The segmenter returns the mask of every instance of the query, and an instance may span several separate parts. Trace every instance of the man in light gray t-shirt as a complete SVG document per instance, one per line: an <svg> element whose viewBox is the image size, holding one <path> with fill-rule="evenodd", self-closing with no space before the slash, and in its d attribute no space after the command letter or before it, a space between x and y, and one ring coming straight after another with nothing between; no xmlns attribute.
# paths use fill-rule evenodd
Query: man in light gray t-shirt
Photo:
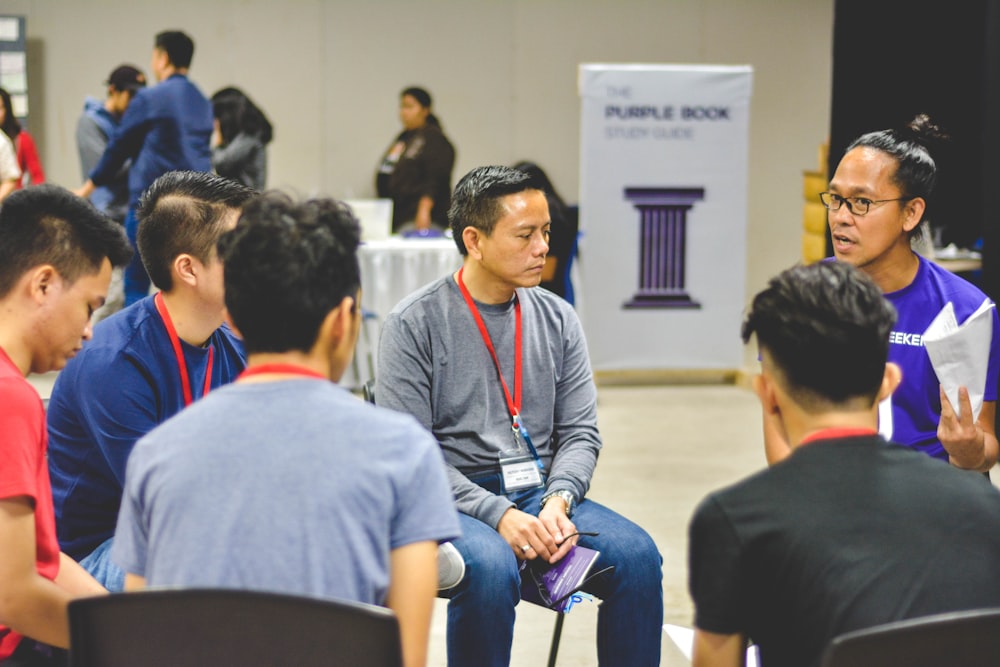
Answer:
<svg viewBox="0 0 1000 667"><path fill-rule="evenodd" d="M398 614L405 665L424 665L437 578L437 544L460 535L440 450L432 436L411 417L367 404L335 384L351 360L361 321L358 261L359 226L347 207L332 200L311 200L298 204L275 192L249 201L236 228L220 238L218 251L225 265L226 304L248 352L247 368L235 383L214 391L168 420L139 441L128 460L124 495L112 555L126 572L126 591L147 585L245 588L386 605Z"/></svg>

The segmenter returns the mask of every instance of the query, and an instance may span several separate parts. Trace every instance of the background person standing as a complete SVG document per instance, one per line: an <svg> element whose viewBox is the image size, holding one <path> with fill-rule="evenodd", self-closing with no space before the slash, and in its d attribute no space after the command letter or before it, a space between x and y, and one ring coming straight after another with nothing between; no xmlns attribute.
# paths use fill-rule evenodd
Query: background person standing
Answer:
<svg viewBox="0 0 1000 667"><path fill-rule="evenodd" d="M136 92L146 86L145 75L135 66L123 64L113 70L108 78L106 97L103 101L89 95L85 100L84 108L77 122L76 139L81 166L82 178L86 179L101 159L111 137L120 125L121 119ZM109 184L96 188L90 196L90 202L100 211L120 224L124 224L129 202L128 173L131 162L127 160ZM119 268L114 268L106 302L93 316L96 322L121 309L124 301L123 271Z"/></svg>
<svg viewBox="0 0 1000 667"><path fill-rule="evenodd" d="M213 127L211 104L196 85L189 81L187 76L194 50L192 38L180 31L164 31L156 35L151 60L151 71L159 83L137 93L123 116L121 124L89 178L75 193L87 198L97 186L110 184L126 160L133 159L129 174L129 206L125 226L130 240L135 248L138 223L136 209L140 196L160 176L170 171L211 171L210 139ZM129 305L149 294L150 280L137 251L125 272L125 306Z"/></svg>
<svg viewBox="0 0 1000 667"><path fill-rule="evenodd" d="M393 199L392 232L397 233L413 229L421 230L430 229L432 225L443 230L448 226L447 215L451 194L451 177L455 159L455 150L443 131L439 121L431 110L432 102L430 94L422 88L412 87L404 89L400 96L399 117L404 129L384 154L376 176L376 189L379 197Z"/></svg>
<svg viewBox="0 0 1000 667"><path fill-rule="evenodd" d="M265 190L267 178L267 145L273 137L273 127L265 115L242 90L234 87L226 87L217 92L211 97L215 127L212 137L212 165L218 175L235 180L258 191Z"/></svg>
<svg viewBox="0 0 1000 667"><path fill-rule="evenodd" d="M0 128L14 144L18 165L22 173L17 182L17 189L24 185L23 176L27 172L29 185L37 185L45 182L45 176L33 137L23 128L14 113L10 95L7 90L0 88Z"/></svg>
<svg viewBox="0 0 1000 667"><path fill-rule="evenodd" d="M85 100L84 107L77 123L76 138L82 174L85 180L98 164L106 149L111 138L117 130L124 114L135 94L146 86L146 76L136 67L124 64L115 68L108 77L106 97L103 101L89 95ZM96 187L89 199L96 208L118 222L123 223L128 209L128 170L130 163L126 162L107 185Z"/></svg>

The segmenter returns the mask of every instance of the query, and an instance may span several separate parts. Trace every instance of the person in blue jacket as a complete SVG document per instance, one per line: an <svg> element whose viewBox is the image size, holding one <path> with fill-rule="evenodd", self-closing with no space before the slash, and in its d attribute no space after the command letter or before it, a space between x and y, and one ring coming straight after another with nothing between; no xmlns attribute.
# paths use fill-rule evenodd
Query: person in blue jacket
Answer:
<svg viewBox="0 0 1000 667"><path fill-rule="evenodd" d="M235 379L245 366L244 347L234 332L223 323L225 306L222 264L214 247L220 235L235 226L243 205L256 193L248 187L208 172L170 172L156 180L139 201L138 246L153 282L161 291L99 322L92 338L55 379L48 408L49 466L59 544L110 591L122 591L125 575L109 558L124 483L126 462L136 441L152 429L210 391Z"/></svg>
<svg viewBox="0 0 1000 667"><path fill-rule="evenodd" d="M113 70L106 81L107 93L104 101L88 95L77 124L76 137L83 179L87 179L102 157L124 114L136 93L147 86L145 76L138 68L124 63ZM90 201L100 211L120 223L124 222L128 207L128 165L126 162L110 183L96 188L90 196Z"/></svg>
<svg viewBox="0 0 1000 667"><path fill-rule="evenodd" d="M156 35L151 60L151 71L159 83L136 94L99 162L76 194L87 198L96 187L109 184L127 160L132 160L129 176L129 204L125 224L129 238L135 248L138 223L136 209L140 196L161 175L174 170L208 172L212 171L210 141L213 128L212 106L200 89L187 78L194 50L194 41L182 31L163 31ZM130 305L149 294L150 280L137 252L125 272L125 305Z"/></svg>

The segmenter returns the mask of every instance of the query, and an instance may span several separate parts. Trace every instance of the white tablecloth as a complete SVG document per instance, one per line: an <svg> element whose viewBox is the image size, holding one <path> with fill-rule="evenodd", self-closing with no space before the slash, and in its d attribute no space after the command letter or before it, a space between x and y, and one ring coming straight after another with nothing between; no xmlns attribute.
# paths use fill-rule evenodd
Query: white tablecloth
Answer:
<svg viewBox="0 0 1000 667"><path fill-rule="evenodd" d="M374 312L381 318L388 314L399 301L417 289L458 269L462 262L462 257L452 239L424 239L412 240L391 239L382 241L372 241L361 244L358 253L362 285L362 301L364 308Z"/></svg>
<svg viewBox="0 0 1000 667"><path fill-rule="evenodd" d="M366 329L359 338L357 357L357 372L350 368L342 382L346 386L358 386L369 376L368 355L370 351L373 368L377 363L378 332L382 320L400 300L419 288L433 281L456 271L462 264L462 257L452 239L390 239L389 240L365 242L359 248L358 254L362 285L362 304L365 310L374 313L376 317L362 324Z"/></svg>

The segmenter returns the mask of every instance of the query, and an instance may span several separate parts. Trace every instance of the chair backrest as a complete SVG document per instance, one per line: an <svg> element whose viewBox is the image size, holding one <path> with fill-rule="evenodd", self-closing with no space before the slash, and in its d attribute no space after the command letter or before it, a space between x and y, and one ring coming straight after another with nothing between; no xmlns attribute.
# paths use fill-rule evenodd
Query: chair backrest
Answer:
<svg viewBox="0 0 1000 667"><path fill-rule="evenodd" d="M386 667L400 667L402 662L398 623L394 614L388 609L360 603L328 601L290 595L236 590L196 589L169 589L116 594L76 600L69 604L71 643L69 667L133 667L137 665L170 665L174 667L202 667L212 665Z"/></svg>
<svg viewBox="0 0 1000 667"><path fill-rule="evenodd" d="M822 667L884 667L888 665L904 665L908 667L938 667L942 665L953 665L965 667L984 667L1000 664L1000 607L948 613L900 621L844 634L834 639L824 654Z"/></svg>

